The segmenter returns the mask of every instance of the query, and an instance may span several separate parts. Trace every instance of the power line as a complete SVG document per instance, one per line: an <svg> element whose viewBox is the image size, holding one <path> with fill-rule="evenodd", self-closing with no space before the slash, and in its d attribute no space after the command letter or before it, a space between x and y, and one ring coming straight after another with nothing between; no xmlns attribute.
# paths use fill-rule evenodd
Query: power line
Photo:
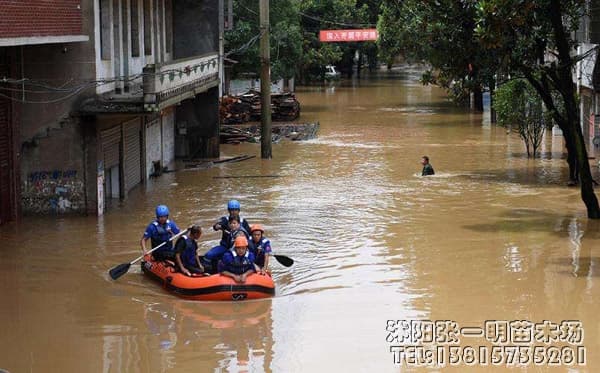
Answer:
<svg viewBox="0 0 600 373"><path fill-rule="evenodd" d="M327 20L322 19L322 18L309 15L305 13L299 11L298 13L303 16L310 19L316 20L320 22L333 24L350 27L376 27L376 25L367 23L346 23Z"/></svg>
<svg viewBox="0 0 600 373"><path fill-rule="evenodd" d="M70 82L63 83L60 87L55 87L43 82L32 80L28 78L14 79L6 77L0 79L0 89L8 91L31 93L40 94L65 93L65 96L51 100L35 101L21 99L0 93L0 96L10 100L23 103L40 104L56 103L68 99L81 92L88 89L108 84L119 82L129 83L141 79L146 76L158 76L162 77L174 74L189 74L189 72L198 68L202 68L207 65L216 63L215 58L209 61L187 66L182 69L171 69L154 73L141 73L128 76L121 76L110 78L95 80L81 81L81 83L72 87L64 88L64 85ZM1 83L15 85L30 86L44 89L47 91L39 90L33 91L16 88L10 88L5 86Z"/></svg>
<svg viewBox="0 0 600 373"><path fill-rule="evenodd" d="M238 48L234 50L232 50L224 54L225 58L232 54L235 54L240 52L244 52L255 44L258 39L262 36L262 32L258 32L260 33L258 34L253 37L247 42Z"/></svg>

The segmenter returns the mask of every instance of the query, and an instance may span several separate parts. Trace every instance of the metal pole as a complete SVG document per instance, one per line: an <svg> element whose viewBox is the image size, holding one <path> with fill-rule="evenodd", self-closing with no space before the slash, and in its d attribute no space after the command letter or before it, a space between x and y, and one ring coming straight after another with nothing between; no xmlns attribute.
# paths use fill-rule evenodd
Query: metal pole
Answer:
<svg viewBox="0 0 600 373"><path fill-rule="evenodd" d="M261 71L260 78L261 76L261 159L272 159L272 151L271 144L272 140L271 127L271 97L270 89L271 85L270 74L270 56L269 33L269 0L260 0L259 6L260 8L260 30L261 34L260 39Z"/></svg>

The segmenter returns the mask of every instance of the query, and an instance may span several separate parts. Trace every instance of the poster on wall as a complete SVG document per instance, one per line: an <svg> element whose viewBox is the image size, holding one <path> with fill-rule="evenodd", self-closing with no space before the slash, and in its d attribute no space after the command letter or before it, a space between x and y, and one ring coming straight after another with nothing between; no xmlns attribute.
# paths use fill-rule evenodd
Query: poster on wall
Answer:
<svg viewBox="0 0 600 373"><path fill-rule="evenodd" d="M104 210L104 173L103 160L99 160L97 168L97 193L98 191L97 200L97 208L98 206L97 215L102 217Z"/></svg>

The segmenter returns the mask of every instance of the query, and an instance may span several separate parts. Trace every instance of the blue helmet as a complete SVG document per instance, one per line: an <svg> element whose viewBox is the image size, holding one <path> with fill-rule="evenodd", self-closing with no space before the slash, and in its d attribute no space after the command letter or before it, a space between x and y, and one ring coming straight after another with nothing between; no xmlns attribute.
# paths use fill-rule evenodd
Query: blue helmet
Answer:
<svg viewBox="0 0 600 373"><path fill-rule="evenodd" d="M156 217L168 216L169 214L169 210L167 206L165 205L158 205L156 208Z"/></svg>
<svg viewBox="0 0 600 373"><path fill-rule="evenodd" d="M229 211L230 210L235 209L240 210L240 205L239 201L235 200L230 200L228 203L227 207Z"/></svg>

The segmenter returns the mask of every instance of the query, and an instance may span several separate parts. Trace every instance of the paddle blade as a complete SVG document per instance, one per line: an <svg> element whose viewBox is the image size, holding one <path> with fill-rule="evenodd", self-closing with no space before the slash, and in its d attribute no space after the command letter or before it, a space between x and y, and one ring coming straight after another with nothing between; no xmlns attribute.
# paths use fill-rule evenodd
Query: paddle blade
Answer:
<svg viewBox="0 0 600 373"><path fill-rule="evenodd" d="M130 263L123 263L111 269L109 272L110 277L114 280L118 279L120 277L126 273L127 273L131 265Z"/></svg>
<svg viewBox="0 0 600 373"><path fill-rule="evenodd" d="M293 265L294 264L294 260L291 258L284 255L274 255L275 259L281 264L286 267L289 267Z"/></svg>

